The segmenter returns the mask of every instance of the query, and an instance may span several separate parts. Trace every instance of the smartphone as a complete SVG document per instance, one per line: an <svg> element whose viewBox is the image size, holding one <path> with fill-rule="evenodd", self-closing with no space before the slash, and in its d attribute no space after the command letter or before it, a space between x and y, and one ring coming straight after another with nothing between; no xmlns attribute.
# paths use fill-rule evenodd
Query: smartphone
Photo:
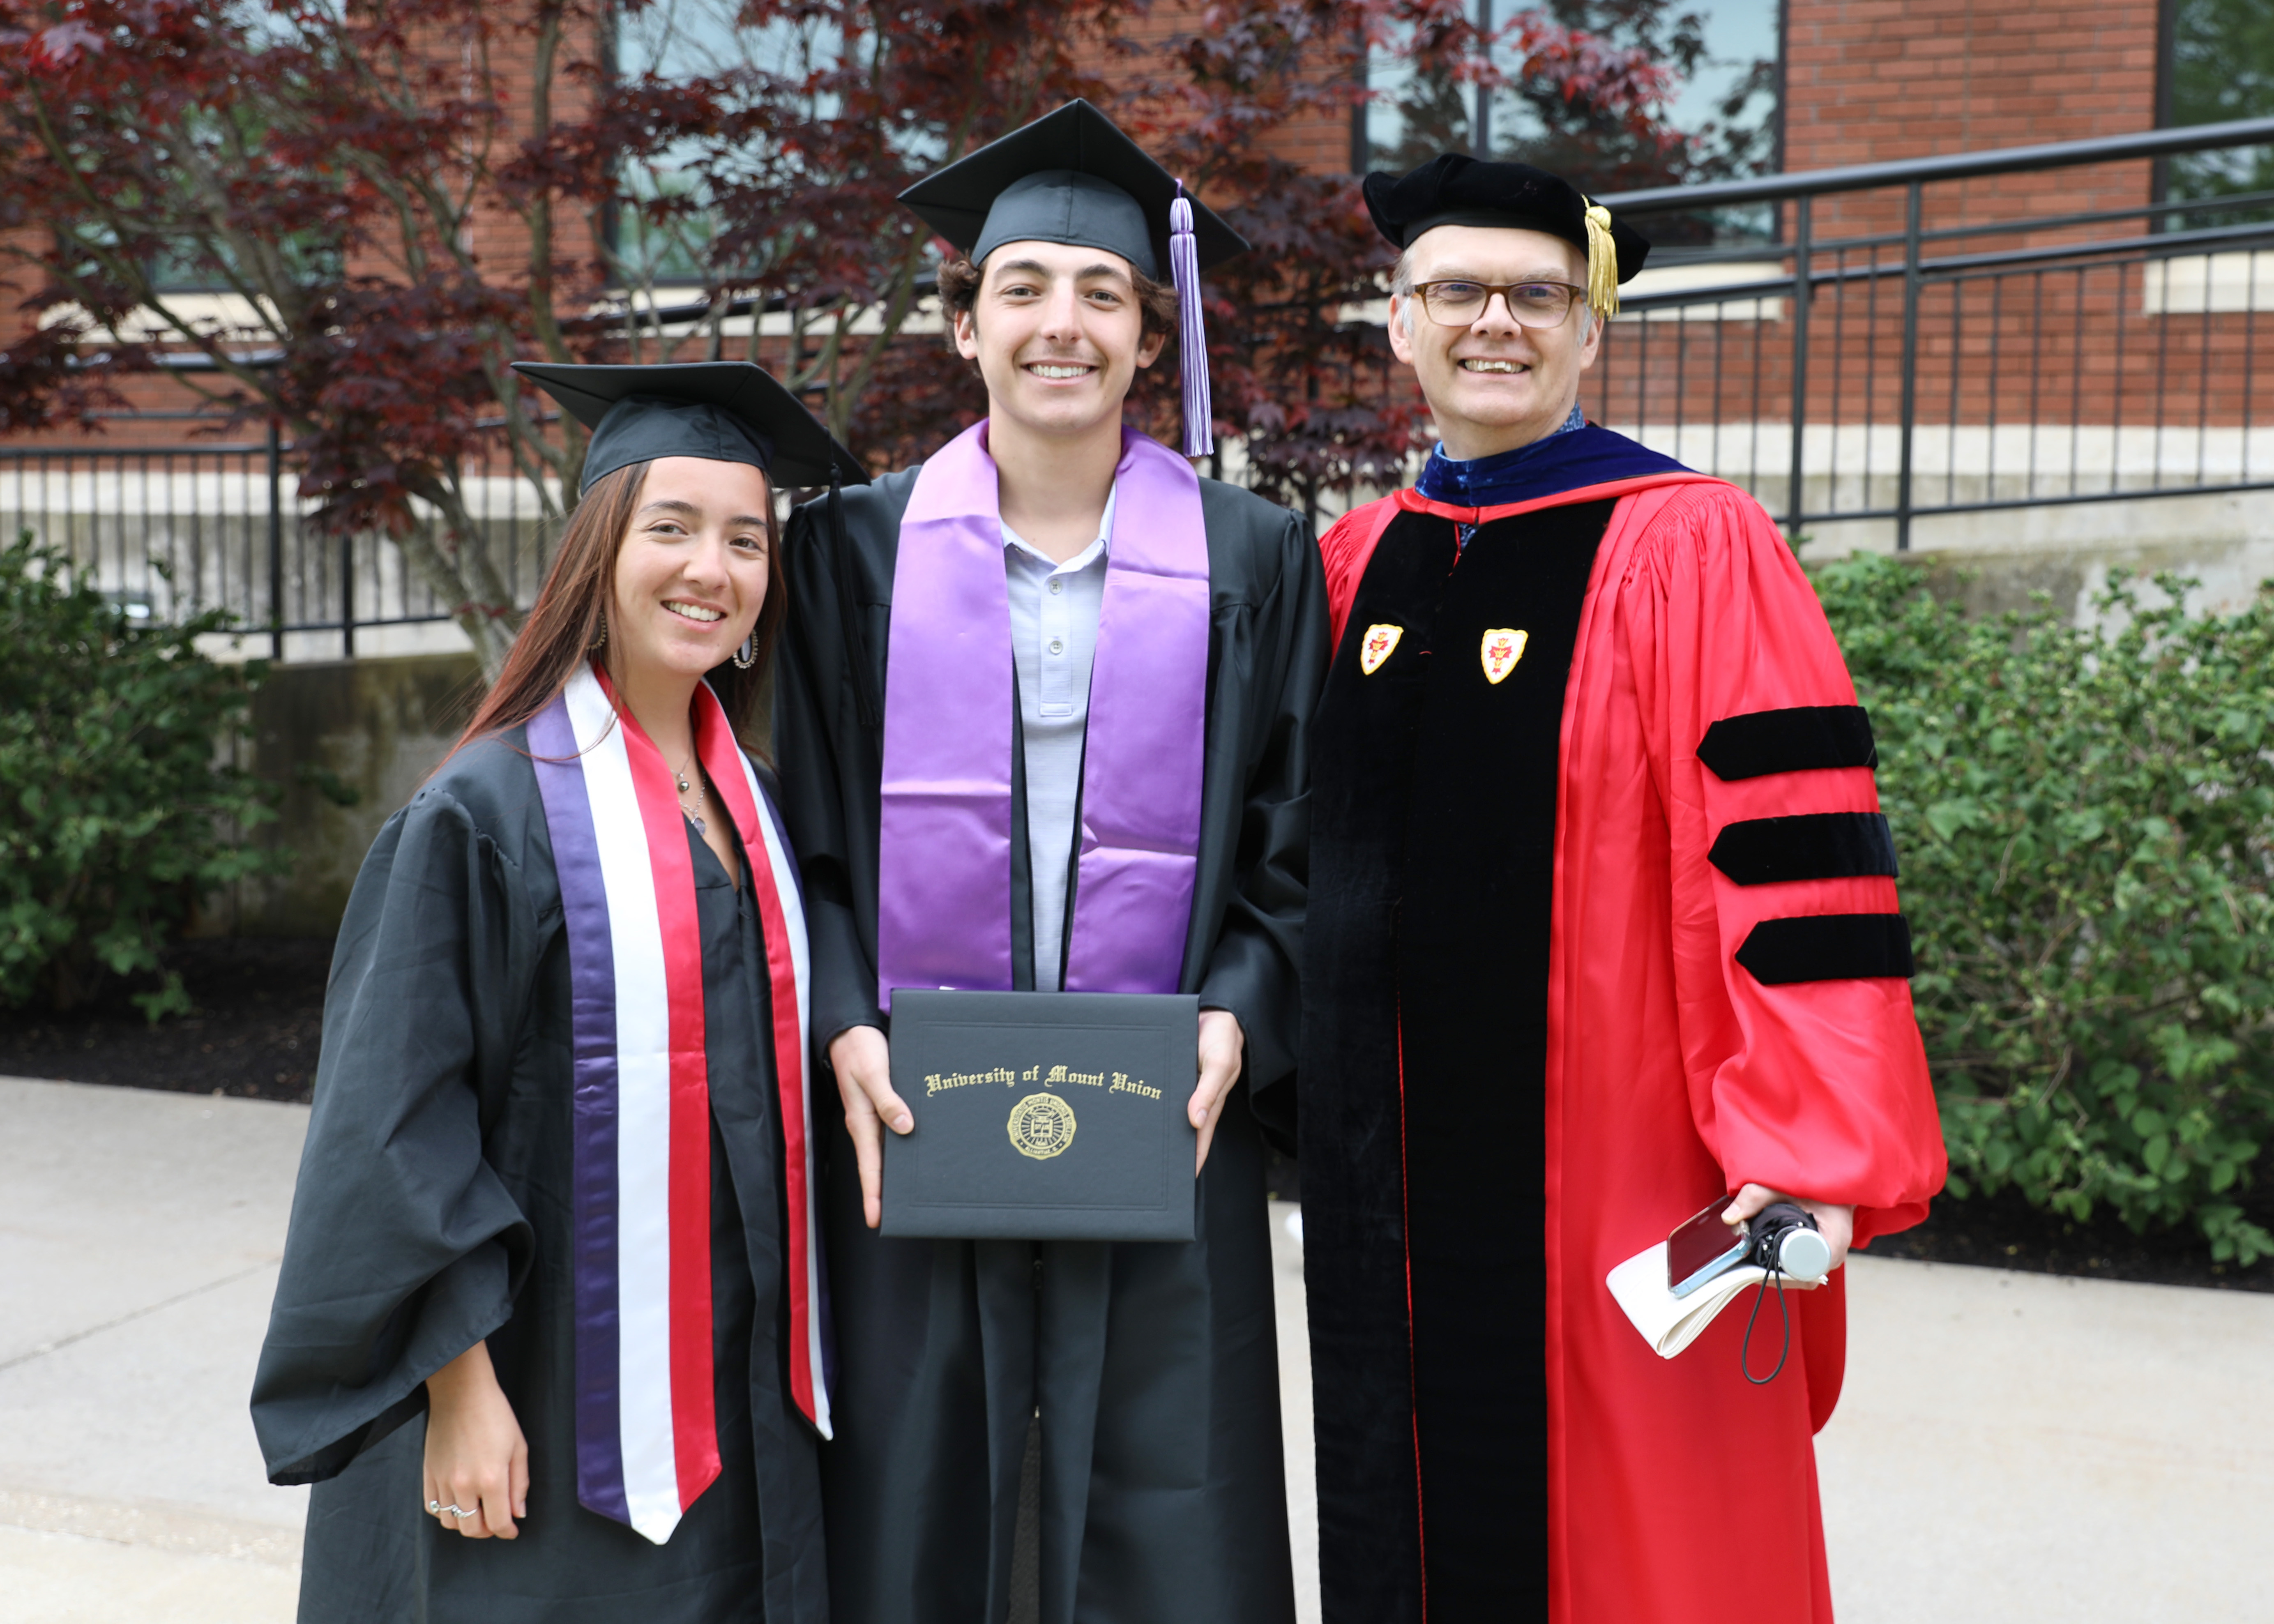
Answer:
<svg viewBox="0 0 2274 1624"><path fill-rule="evenodd" d="M1751 1234L1747 1226L1730 1227L1719 1217L1728 1203L1726 1197L1713 1202L1670 1232L1667 1244L1668 1285L1673 1297L1684 1297L1739 1262L1751 1246Z"/></svg>

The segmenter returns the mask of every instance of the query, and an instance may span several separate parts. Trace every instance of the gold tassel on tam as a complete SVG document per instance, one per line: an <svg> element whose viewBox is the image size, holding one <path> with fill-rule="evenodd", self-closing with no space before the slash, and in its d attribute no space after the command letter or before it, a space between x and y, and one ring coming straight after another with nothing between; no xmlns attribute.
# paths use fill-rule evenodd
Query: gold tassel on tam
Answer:
<svg viewBox="0 0 2274 1624"><path fill-rule="evenodd" d="M1619 307L1617 253L1610 229L1611 217L1608 210L1583 198L1587 240L1587 300L1591 309L1605 319L1617 314Z"/></svg>

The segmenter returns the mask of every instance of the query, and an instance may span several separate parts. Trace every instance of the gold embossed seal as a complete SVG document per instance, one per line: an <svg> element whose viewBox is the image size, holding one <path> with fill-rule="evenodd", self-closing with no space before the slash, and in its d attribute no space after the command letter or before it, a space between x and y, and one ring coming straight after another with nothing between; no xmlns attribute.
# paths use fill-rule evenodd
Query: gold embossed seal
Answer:
<svg viewBox="0 0 2274 1624"><path fill-rule="evenodd" d="M1011 1142L1020 1154L1037 1160L1048 1160L1067 1149L1076 1132L1076 1117L1069 1103L1054 1094L1036 1094L1020 1100L1013 1108L1007 1123Z"/></svg>

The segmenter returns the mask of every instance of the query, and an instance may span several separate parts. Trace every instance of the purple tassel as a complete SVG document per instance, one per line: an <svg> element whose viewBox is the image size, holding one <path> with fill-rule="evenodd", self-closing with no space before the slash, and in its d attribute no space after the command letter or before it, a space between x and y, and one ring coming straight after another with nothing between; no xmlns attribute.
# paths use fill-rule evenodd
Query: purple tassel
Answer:
<svg viewBox="0 0 2274 1624"><path fill-rule="evenodd" d="M1172 277L1178 298L1180 364L1183 390L1184 455L1196 457L1213 453L1212 405L1193 208L1179 181L1171 212L1170 252Z"/></svg>

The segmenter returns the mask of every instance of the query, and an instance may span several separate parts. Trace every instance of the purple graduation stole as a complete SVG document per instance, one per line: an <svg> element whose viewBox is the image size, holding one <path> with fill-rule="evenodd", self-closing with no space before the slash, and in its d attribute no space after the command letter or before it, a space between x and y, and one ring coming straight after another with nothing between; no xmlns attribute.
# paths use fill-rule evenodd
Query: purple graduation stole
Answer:
<svg viewBox="0 0 2274 1624"><path fill-rule="evenodd" d="M889 1010L894 987L1007 991L1013 985L1011 894L1013 719L1016 698L998 477L982 420L922 466L900 527L891 615L883 756L878 936L880 1007ZM1125 429L1087 724L1073 908L1063 983L1067 990L1163 993L1178 990L1188 931L1200 838L1210 606L1209 560L1198 479L1186 462L1154 440Z"/></svg>
<svg viewBox="0 0 2274 1624"><path fill-rule="evenodd" d="M571 979L573 1214L577 1499L582 1505L661 1545L720 1470L714 1410L711 1260L710 1110L701 941L685 823L668 764L629 711L618 711L603 673L582 665L527 729L561 885ZM785 829L706 684L694 695L697 751L737 830L764 939L784 1152L786 1232L783 1242L792 1399L825 1438L831 1434L810 1103L804 1081L810 971L802 898Z"/></svg>

